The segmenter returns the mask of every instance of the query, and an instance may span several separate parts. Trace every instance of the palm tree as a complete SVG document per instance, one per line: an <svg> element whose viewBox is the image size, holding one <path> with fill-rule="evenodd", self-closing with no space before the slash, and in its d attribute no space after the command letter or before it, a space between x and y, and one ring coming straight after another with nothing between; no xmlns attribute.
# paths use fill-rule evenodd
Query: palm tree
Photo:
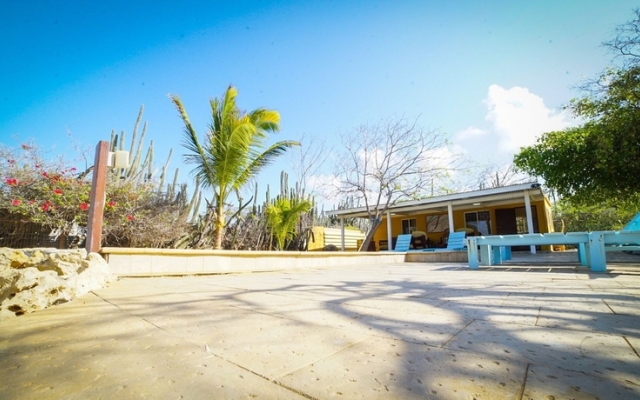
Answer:
<svg viewBox="0 0 640 400"><path fill-rule="evenodd" d="M191 123L180 99L177 95L169 95L185 124L185 134L183 145L189 152L185 157L185 162L195 164L193 172L205 188L212 188L214 194L213 201L216 217L214 223L216 237L214 245L214 249L221 249L223 233L226 223L225 213L226 201L231 193L239 190L264 167L286 151L286 149L300 144L294 141L280 141L264 149L265 142L270 132L277 132L279 128L280 116L277 111L260 108L250 112L242 112L236 107L237 88L229 86L221 99L215 98L210 101L212 121L202 143L200 141Z"/></svg>
<svg viewBox="0 0 640 400"><path fill-rule="evenodd" d="M267 220L267 224L276 240L278 250L284 250L285 242L287 238L292 236L295 232L295 227L301 215L310 210L312 206L311 202L305 199L289 198L278 197L274 203L268 204L265 210Z"/></svg>

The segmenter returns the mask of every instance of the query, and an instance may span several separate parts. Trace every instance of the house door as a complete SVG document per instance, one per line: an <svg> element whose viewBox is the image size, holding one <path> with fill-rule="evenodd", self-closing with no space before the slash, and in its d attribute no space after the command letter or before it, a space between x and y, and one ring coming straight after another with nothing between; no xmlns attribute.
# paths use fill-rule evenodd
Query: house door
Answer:
<svg viewBox="0 0 640 400"><path fill-rule="evenodd" d="M517 207L519 208L499 209L495 209L496 220L497 235L520 234L526 234L529 232L527 224L525 208L523 207ZM531 206L533 229L534 232L539 232L538 228L536 208L535 206ZM512 246L512 251L527 251L530 246ZM536 246L536 250L540 250L540 246Z"/></svg>
<svg viewBox="0 0 640 400"><path fill-rule="evenodd" d="M516 212L514 208L507 209L495 209L496 220L496 224L497 234L500 235L517 234L518 230L516 222Z"/></svg>

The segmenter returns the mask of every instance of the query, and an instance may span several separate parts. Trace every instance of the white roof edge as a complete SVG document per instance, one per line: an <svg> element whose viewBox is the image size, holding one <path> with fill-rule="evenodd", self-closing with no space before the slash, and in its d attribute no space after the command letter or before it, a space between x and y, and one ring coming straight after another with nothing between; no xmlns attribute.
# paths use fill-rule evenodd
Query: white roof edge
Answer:
<svg viewBox="0 0 640 400"><path fill-rule="evenodd" d="M523 184L513 185L495 188L485 189L478 190L447 195L437 196L419 200L414 200L402 202L389 207L389 211L412 206L426 205L434 203L447 202L456 200L487 196L535 189L541 190L541 185L537 182L531 182ZM331 215L335 215L367 213L366 207L358 207L358 208L334 210L325 211L326 214Z"/></svg>

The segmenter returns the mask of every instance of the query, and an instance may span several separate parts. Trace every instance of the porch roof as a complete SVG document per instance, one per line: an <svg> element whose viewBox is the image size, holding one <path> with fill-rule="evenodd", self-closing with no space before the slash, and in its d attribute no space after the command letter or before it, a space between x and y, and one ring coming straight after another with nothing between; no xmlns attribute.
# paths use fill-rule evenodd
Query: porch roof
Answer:
<svg viewBox="0 0 640 400"><path fill-rule="evenodd" d="M461 210L482 209L491 206L513 203L520 200L524 203L524 197L527 193L532 201L540 201L546 198L539 183L535 182L528 183L495 188L485 189L427 198L419 200L405 201L388 208L391 215L412 215L426 212L435 214L446 213L450 204L454 210ZM328 214L343 218L368 217L367 211L365 207L325 211Z"/></svg>

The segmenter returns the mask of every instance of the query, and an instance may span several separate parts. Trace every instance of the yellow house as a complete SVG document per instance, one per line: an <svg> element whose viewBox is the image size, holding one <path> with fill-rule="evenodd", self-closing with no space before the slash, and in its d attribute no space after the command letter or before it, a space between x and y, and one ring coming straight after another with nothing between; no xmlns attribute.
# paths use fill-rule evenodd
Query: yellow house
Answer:
<svg viewBox="0 0 640 400"><path fill-rule="evenodd" d="M391 250L397 235L417 232L427 238L428 247L445 247L449 232L466 230L467 235L503 235L508 234L553 232L553 227L550 202L537 182L508 186L433 197L419 200L400 202L390 207L384 216L374 236L375 248L371 245L368 250L390 250L388 243L392 243ZM343 222L345 218L368 218L367 212L364 207L350 209L332 210L327 213L339 217ZM535 248L531 246L531 251L535 253Z"/></svg>

